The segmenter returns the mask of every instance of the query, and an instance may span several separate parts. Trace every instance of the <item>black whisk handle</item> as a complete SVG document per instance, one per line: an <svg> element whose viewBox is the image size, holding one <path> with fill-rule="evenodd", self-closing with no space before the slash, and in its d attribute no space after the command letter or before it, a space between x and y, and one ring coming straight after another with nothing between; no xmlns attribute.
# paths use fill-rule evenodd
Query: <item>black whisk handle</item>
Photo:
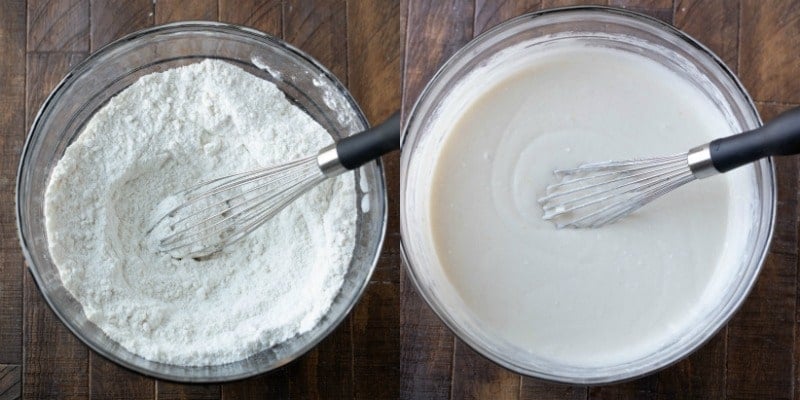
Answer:
<svg viewBox="0 0 800 400"><path fill-rule="evenodd" d="M714 140L709 145L711 160L716 170L720 172L725 172L746 164L768 156L789 155L800 154L800 106L783 113L759 128L731 136Z"/></svg>
<svg viewBox="0 0 800 400"><path fill-rule="evenodd" d="M400 114L397 112L382 123L363 132L345 138L336 143L336 148L340 162L346 169L354 169L364 164L385 154L400 148Z"/></svg>

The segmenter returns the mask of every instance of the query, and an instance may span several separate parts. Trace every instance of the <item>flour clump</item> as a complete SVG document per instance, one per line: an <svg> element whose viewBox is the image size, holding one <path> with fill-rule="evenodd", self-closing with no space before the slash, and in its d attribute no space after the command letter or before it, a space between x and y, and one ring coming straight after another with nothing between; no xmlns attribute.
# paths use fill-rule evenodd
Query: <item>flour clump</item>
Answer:
<svg viewBox="0 0 800 400"><path fill-rule="evenodd" d="M146 234L159 201L202 180L281 163L306 156L333 142L329 134L307 114L290 103L276 86L223 61L206 61L144 76L97 111L54 168L45 196L45 216L50 253L65 287L82 306L87 318L126 349L150 360L179 365L215 365L239 360L312 329L326 313L342 285L355 244L357 205L353 173L327 180L307 193L249 236L205 260L179 259L153 251Z"/></svg>

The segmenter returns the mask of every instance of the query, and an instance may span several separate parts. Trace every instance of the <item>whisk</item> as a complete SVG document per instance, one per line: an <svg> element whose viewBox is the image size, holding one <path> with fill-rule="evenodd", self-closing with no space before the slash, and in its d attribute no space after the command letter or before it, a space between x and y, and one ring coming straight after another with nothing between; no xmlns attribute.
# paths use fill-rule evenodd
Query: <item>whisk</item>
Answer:
<svg viewBox="0 0 800 400"><path fill-rule="evenodd" d="M381 124L368 130L342 139L336 143L322 149L315 155L284 164L223 177L204 182L167 198L156 208L161 212L147 234L148 240L157 250L178 258L200 258L208 256L245 237L303 194L323 181L360 166L400 147L400 128L399 113L396 113Z"/></svg>
<svg viewBox="0 0 800 400"><path fill-rule="evenodd" d="M557 170L553 172L560 181L547 187L545 196L538 200L543 209L543 219L553 222L557 228L594 228L615 222L663 195L691 181L723 173L767 156L800 154L800 108L795 108L784 113L760 128L715 140L680 154L663 157L583 164L574 169Z"/></svg>

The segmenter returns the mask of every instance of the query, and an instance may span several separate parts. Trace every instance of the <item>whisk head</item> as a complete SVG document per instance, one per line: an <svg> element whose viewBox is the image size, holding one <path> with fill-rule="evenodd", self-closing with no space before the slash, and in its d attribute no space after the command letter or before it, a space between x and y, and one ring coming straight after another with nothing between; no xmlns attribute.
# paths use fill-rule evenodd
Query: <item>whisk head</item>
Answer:
<svg viewBox="0 0 800 400"><path fill-rule="evenodd" d="M546 195L538 200L544 211L543 219L553 222L557 228L594 228L615 222L664 194L695 179L695 175L687 160L689 153L683 153L665 157L584 164L574 169L558 170L554 172L559 182L546 187Z"/></svg>
<svg viewBox="0 0 800 400"><path fill-rule="evenodd" d="M159 204L156 214L158 218L148 233L148 238L156 250L170 254L176 258L201 258L219 251L224 247L241 239L264 223L305 192L327 178L319 167L317 155L274 167L260 169L219 178L204 182L167 198Z"/></svg>

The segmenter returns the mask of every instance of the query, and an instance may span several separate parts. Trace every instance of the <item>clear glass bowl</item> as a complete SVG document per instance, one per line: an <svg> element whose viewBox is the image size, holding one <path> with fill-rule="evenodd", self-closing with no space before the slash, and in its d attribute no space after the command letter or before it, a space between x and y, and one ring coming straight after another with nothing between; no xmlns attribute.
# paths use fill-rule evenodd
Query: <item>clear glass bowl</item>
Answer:
<svg viewBox="0 0 800 400"><path fill-rule="evenodd" d="M277 39L252 29L220 23L189 22L165 25L141 31L122 38L102 48L72 70L45 101L34 122L22 153L17 182L17 220L22 247L31 272L48 304L74 334L99 354L123 366L158 378L190 382L216 382L245 378L285 365L309 350L331 332L348 314L364 290L377 262L385 234L387 213L385 182L380 161L371 162L355 171L356 188L369 188L357 193L357 241L344 283L326 316L314 329L238 362L204 367L188 367L152 362L128 351L110 339L86 318L81 307L63 286L56 267L50 259L43 215L43 198L51 171L70 143L75 139L91 116L112 97L144 75L211 58L224 60L275 84L297 105L302 108L337 139L368 128L367 120L345 87L324 67L303 52ZM359 206L365 197L364 204L371 204L367 213Z"/></svg>
<svg viewBox="0 0 800 400"><path fill-rule="evenodd" d="M734 74L707 48L679 30L652 18L623 10L603 7L575 7L528 14L509 21L483 34L463 47L445 63L420 95L404 129L401 159L400 218L402 254L410 276L420 294L451 330L472 348L501 366L522 374L554 381L577 384L598 384L622 381L653 372L686 357L709 339L727 322L743 301L751 288L766 257L773 230L776 202L773 160L765 159L746 167L756 187L755 200L750 209L756 222L749 231L734 278L724 286L721 300L701 316L701 321L652 354L627 363L599 368L576 367L538 358L494 336L471 313L444 276L427 228L429 218L427 210L431 169L446 130L435 129L438 109L474 69L486 64L500 52L509 49L528 52L562 39L577 40L592 46L605 46L643 55L686 77L709 97L727 117L734 132L760 127L761 122L752 101Z"/></svg>

